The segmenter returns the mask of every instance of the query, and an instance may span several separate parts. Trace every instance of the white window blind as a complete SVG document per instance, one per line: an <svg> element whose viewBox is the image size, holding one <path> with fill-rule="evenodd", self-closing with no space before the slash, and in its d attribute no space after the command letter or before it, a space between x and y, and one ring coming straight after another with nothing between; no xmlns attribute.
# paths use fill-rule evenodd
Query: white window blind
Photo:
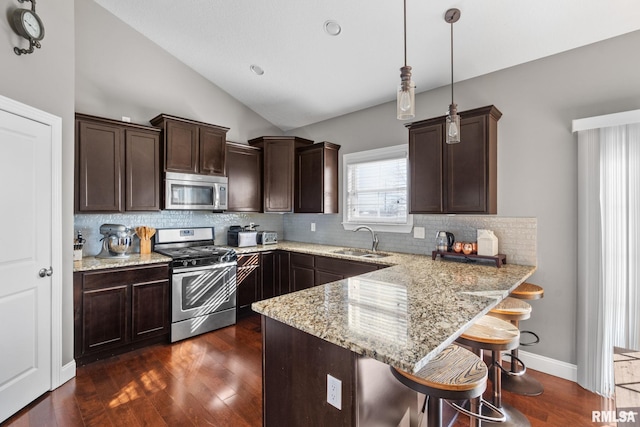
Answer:
<svg viewBox="0 0 640 427"><path fill-rule="evenodd" d="M395 226L405 226L409 223L407 187L407 146L398 146L344 155L344 186L345 202L344 223L349 224L359 224Z"/></svg>

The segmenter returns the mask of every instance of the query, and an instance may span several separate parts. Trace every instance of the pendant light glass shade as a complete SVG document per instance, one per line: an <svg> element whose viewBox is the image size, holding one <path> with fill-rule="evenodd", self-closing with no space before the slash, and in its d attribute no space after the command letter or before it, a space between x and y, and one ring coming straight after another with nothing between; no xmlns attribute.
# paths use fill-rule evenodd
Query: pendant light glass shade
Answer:
<svg viewBox="0 0 640 427"><path fill-rule="evenodd" d="M411 78L411 66L405 66L401 68L401 82L398 87L397 96L397 119L402 120L409 120L415 118L415 85Z"/></svg>
<svg viewBox="0 0 640 427"><path fill-rule="evenodd" d="M457 113L456 104L451 104L449 108L448 114L446 118L446 144L455 144L460 142L460 117Z"/></svg>
<svg viewBox="0 0 640 427"><path fill-rule="evenodd" d="M460 133L461 135L460 121L460 117L457 113L457 105L454 101L454 95L453 88L454 84L453 69L453 23L457 22L460 17L460 10L453 8L455 9L449 9L445 14L445 21L451 25L451 102L446 119L446 138L445 140L447 144L455 144L461 142Z"/></svg>

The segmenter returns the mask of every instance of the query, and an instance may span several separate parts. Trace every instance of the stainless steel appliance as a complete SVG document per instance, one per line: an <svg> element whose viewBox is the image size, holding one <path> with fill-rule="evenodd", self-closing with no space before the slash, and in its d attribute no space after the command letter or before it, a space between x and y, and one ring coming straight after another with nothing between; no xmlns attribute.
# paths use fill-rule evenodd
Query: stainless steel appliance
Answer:
<svg viewBox="0 0 640 427"><path fill-rule="evenodd" d="M253 228L256 226L250 227L234 226L230 226L230 227L227 233L227 243L229 246L240 247L257 246L257 236L258 232Z"/></svg>
<svg viewBox="0 0 640 427"><path fill-rule="evenodd" d="M277 232L273 231L259 231L257 235L257 243L260 244L264 245L271 244L277 244L278 240L277 236Z"/></svg>
<svg viewBox="0 0 640 427"><path fill-rule="evenodd" d="M172 304L171 322L171 343L176 341L234 324L236 323L236 286L237 254L232 248L214 246L214 227L201 227L199 228L167 229L158 229L154 238L154 251L165 255L170 256Z"/></svg>
<svg viewBox="0 0 640 427"><path fill-rule="evenodd" d="M223 211L227 209L227 189L228 177L167 172L165 173L165 189L164 208L170 210L196 210Z"/></svg>
<svg viewBox="0 0 640 427"><path fill-rule="evenodd" d="M135 234L135 229L124 225L116 224L103 224L100 228L100 232L104 237L101 239L102 243L102 251L95 257L100 258L120 258L124 259L129 258L128 250L131 246L132 238Z"/></svg>

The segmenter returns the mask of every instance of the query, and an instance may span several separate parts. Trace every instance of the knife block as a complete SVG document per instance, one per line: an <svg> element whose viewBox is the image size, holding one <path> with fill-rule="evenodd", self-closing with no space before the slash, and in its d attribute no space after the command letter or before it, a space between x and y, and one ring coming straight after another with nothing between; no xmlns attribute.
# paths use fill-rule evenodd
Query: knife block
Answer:
<svg viewBox="0 0 640 427"><path fill-rule="evenodd" d="M140 239L140 254L150 254L151 252L151 250L150 239Z"/></svg>

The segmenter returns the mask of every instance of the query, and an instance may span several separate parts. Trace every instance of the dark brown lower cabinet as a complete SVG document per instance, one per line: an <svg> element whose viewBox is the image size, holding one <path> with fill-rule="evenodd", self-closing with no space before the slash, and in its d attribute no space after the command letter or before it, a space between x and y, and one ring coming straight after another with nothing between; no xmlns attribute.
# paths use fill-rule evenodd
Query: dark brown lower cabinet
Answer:
<svg viewBox="0 0 640 427"><path fill-rule="evenodd" d="M157 342L168 341L170 329L169 305L170 297L168 264L155 264L151 266L119 268L95 271L74 273L74 357L79 364L121 353Z"/></svg>
<svg viewBox="0 0 640 427"><path fill-rule="evenodd" d="M289 272L290 268L289 263L289 253L285 251L281 251L275 250L261 253L262 281L261 299L266 299L285 294L290 292L289 285Z"/></svg>
<svg viewBox="0 0 640 427"><path fill-rule="evenodd" d="M295 253L290 253L290 283L291 291L293 292L308 288L315 286L315 264L314 255Z"/></svg>
<svg viewBox="0 0 640 427"><path fill-rule="evenodd" d="M319 256L315 256L315 285L320 285L334 281L340 280L377 270L378 266L376 264L364 263L355 261Z"/></svg>
<svg viewBox="0 0 640 427"><path fill-rule="evenodd" d="M261 277L260 253L251 253L247 254L239 255L237 261L237 308L243 308L249 306L260 299Z"/></svg>
<svg viewBox="0 0 640 427"><path fill-rule="evenodd" d="M388 365L373 359L359 355L349 350L264 316L262 320L263 350L263 427L297 426L358 426L379 425L392 426L401 425L408 410L412 420L416 420L420 408L417 393L400 383L392 374ZM327 403L327 374L341 381L341 410ZM445 409L443 416L443 425L450 425L455 413Z"/></svg>

